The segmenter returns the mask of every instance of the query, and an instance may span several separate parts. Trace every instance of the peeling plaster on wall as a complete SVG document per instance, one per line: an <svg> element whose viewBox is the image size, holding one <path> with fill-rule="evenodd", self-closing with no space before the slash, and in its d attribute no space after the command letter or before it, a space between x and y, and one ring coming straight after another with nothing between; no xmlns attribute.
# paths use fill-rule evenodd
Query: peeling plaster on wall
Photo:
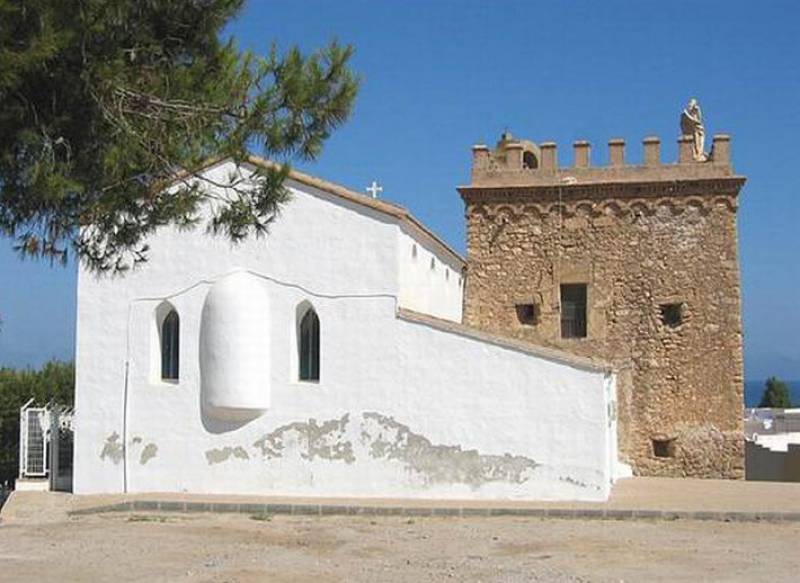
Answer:
<svg viewBox="0 0 800 583"><path fill-rule="evenodd" d="M140 464L143 465L147 463L152 458L156 457L158 449L157 445L153 443L148 443L144 448L140 456Z"/></svg>
<svg viewBox="0 0 800 583"><path fill-rule="evenodd" d="M232 456L235 458L246 460L250 457L246 450L242 446L230 447L223 447L225 448L206 450L205 455L209 465L220 463L228 460Z"/></svg>
<svg viewBox="0 0 800 583"><path fill-rule="evenodd" d="M529 458L508 454L502 455L482 455L476 450L462 450L460 446L434 445L424 436L414 433L406 426L389 417L373 412L365 412L361 436L363 442L369 445L371 457L404 461L408 468L424 475L429 483L464 483L476 488L488 482L507 482L520 484L528 480L538 464Z"/></svg>
<svg viewBox="0 0 800 583"><path fill-rule="evenodd" d="M116 432L114 432L108 436L99 457L103 460L109 458L115 465L119 463L123 456L123 446L120 440L120 435Z"/></svg>
<svg viewBox="0 0 800 583"><path fill-rule="evenodd" d="M319 459L355 463L358 456L403 462L409 470L419 473L427 483L466 484L476 489L488 482L525 483L539 464L529 458L511 455L482 455L476 450L464 450L458 445L433 445L429 439L412 431L392 418L373 412L365 412L353 436L361 436L355 447L348 435L349 413L337 419L318 422L312 418L307 422L296 422L282 426L253 443L267 459L283 458L296 453L305 460Z"/></svg>
<svg viewBox="0 0 800 583"><path fill-rule="evenodd" d="M349 413L340 418L324 421L318 424L315 419L311 419L307 422L296 422L283 426L264 436L253 444L259 448L264 456L269 459L283 457L284 451L295 445L300 451L300 455L303 459L311 461L317 458L329 460L342 461L352 465L356 460L353 450L352 442L346 439L346 430L349 419Z"/></svg>

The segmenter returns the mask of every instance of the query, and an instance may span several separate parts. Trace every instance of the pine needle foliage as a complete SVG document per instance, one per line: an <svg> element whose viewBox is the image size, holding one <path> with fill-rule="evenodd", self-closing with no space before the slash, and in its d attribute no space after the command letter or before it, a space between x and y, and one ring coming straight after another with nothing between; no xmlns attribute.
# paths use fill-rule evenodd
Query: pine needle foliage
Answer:
<svg viewBox="0 0 800 583"><path fill-rule="evenodd" d="M765 385L765 389L758 407L779 408L792 408L790 392L786 383L774 376L767 379Z"/></svg>
<svg viewBox="0 0 800 583"><path fill-rule="evenodd" d="M65 262L71 253L96 272L121 272L148 259L147 237L166 224L188 228L201 226L235 241L264 234L288 197L284 184L291 161L315 159L332 132L349 118L360 81L348 66L354 49L335 42L308 56L295 47L281 53L273 46L264 57L238 48L232 40L222 41L221 31L239 12L244 0L0 0L0 232L13 238L21 255ZM272 169L256 169L256 189L237 171L218 183L198 172L209 159L230 157L241 167L251 150L279 163Z"/></svg>

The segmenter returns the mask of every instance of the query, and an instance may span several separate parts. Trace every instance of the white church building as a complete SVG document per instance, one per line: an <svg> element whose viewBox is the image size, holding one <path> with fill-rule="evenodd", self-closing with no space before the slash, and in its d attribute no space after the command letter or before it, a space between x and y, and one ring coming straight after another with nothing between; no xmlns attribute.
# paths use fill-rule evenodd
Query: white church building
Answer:
<svg viewBox="0 0 800 583"><path fill-rule="evenodd" d="M161 229L150 241L150 261L122 277L98 277L84 270L79 273L76 363L74 493L171 492L289 496L499 499L605 500L623 467L617 460L615 373L607 366L561 352L490 335L461 325L464 259L404 209L293 170L286 184L292 195L265 238L251 238L238 245L198 230ZM217 183L226 181L236 166L223 160L202 171ZM245 171L265 162L253 157Z"/></svg>

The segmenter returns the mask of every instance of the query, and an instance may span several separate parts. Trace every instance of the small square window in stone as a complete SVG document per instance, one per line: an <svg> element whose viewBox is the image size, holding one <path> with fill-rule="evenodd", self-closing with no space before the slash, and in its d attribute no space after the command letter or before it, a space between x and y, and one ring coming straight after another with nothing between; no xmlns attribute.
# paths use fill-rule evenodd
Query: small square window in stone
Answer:
<svg viewBox="0 0 800 583"><path fill-rule="evenodd" d="M679 327L683 322L683 303L668 303L666 304L661 304L660 307L661 319L664 325L673 328Z"/></svg>
<svg viewBox="0 0 800 583"><path fill-rule="evenodd" d="M520 324L528 326L535 326L539 320L539 310L537 305L533 303L529 303L527 304L516 304L515 308L517 317Z"/></svg>
<svg viewBox="0 0 800 583"><path fill-rule="evenodd" d="M653 439L652 441L653 453L656 458L670 458L674 457L674 439Z"/></svg>

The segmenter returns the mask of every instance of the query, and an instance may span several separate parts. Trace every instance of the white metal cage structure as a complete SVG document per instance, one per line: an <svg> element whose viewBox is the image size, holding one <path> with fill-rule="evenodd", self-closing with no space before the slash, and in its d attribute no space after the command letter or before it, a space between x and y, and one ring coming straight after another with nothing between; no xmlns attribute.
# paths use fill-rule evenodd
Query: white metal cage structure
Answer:
<svg viewBox="0 0 800 583"><path fill-rule="evenodd" d="M40 482L49 481L49 489L53 490L70 491L72 484L72 424L73 414L72 410L52 402L43 407L32 406L34 400L30 399L20 410L20 422L19 479Z"/></svg>
<svg viewBox="0 0 800 583"><path fill-rule="evenodd" d="M46 407L32 407L33 399L31 399L20 409L20 478L42 478L47 476L48 468L48 460L46 442L46 435L49 429L48 411Z"/></svg>

